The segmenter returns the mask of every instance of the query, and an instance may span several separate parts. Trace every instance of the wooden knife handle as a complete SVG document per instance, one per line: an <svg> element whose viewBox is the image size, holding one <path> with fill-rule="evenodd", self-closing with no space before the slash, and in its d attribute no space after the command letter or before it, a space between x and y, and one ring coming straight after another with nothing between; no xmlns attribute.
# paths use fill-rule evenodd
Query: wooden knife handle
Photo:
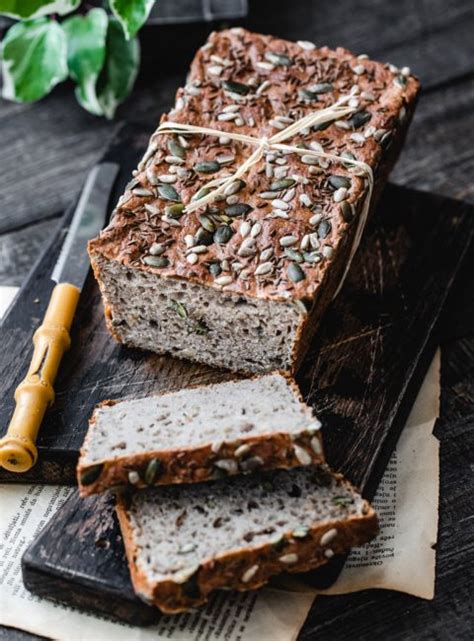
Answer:
<svg viewBox="0 0 474 641"><path fill-rule="evenodd" d="M47 407L54 401L55 394L53 386L63 354L70 347L70 337L69 332L80 295L80 290L71 284L62 283L55 286L42 324L36 331L33 338L34 352L28 372L25 378L16 389L15 394L16 406L6 434L0 441L0 465L10 471L20 473L29 470L37 460L36 438Z"/></svg>

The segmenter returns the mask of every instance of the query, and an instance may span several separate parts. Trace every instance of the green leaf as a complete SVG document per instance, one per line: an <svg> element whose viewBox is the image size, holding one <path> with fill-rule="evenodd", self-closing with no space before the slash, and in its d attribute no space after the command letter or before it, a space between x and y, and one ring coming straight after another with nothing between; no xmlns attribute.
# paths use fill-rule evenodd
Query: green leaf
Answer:
<svg viewBox="0 0 474 641"><path fill-rule="evenodd" d="M108 24L108 18L106 12L100 8L90 10L86 16L74 16L63 21L63 27L67 40L67 54L69 73L78 85L75 91L78 102L87 110L96 115L102 115L103 111L96 94L96 84L100 73L104 65L106 52L106 39Z"/></svg>
<svg viewBox="0 0 474 641"><path fill-rule="evenodd" d="M155 0L109 0L109 4L112 11L119 21L124 31L126 38L129 39L136 35L138 31L147 19L151 9L155 3Z"/></svg>
<svg viewBox="0 0 474 641"><path fill-rule="evenodd" d="M65 35L59 24L44 17L33 21L20 22L12 26L7 32L2 44L3 97L7 99L22 102L31 102L41 98L51 91L53 87L67 77L67 48Z"/></svg>
<svg viewBox="0 0 474 641"><path fill-rule="evenodd" d="M29 19L38 18L52 13L64 15L73 11L79 6L81 0L0 0L0 13L16 19Z"/></svg>
<svg viewBox="0 0 474 641"><path fill-rule="evenodd" d="M106 57L104 66L98 80L96 92L103 114L109 119L113 118L117 107L128 95L132 89L137 75L140 57L139 45L137 39L126 40L122 29L118 21L112 18L109 22L106 41Z"/></svg>

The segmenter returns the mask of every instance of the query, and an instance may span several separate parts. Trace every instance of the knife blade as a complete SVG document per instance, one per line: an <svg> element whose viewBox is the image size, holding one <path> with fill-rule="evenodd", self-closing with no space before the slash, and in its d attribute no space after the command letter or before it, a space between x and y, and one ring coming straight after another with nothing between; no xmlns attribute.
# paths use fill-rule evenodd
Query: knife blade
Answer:
<svg viewBox="0 0 474 641"><path fill-rule="evenodd" d="M119 169L119 164L106 162L95 166L88 175L51 277L56 282L42 323L33 336L34 351L26 377L15 390L15 409L6 433L0 441L0 465L10 471L20 473L29 470L37 461L36 438L47 407L54 401L54 382L63 355L70 345L69 333L81 291L87 277L90 266L87 250L87 242L99 233L105 222L109 198Z"/></svg>

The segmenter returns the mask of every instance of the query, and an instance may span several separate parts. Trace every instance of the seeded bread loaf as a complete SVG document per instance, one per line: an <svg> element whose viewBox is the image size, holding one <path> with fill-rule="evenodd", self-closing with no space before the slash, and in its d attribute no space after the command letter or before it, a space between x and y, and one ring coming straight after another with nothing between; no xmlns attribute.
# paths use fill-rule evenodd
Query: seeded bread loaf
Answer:
<svg viewBox="0 0 474 641"><path fill-rule="evenodd" d="M118 402L106 401L95 410L82 450L78 466L78 483L83 496L119 486L141 488L158 484L193 483L261 469L284 468L322 462L323 456L319 422L313 415L311 408L304 404L295 382L287 376L276 372L260 377L187 389L141 399Z"/></svg>
<svg viewBox="0 0 474 641"><path fill-rule="evenodd" d="M265 584L271 577L284 571L304 572L323 564L335 554L342 554L352 546L366 543L378 533L377 515L367 502L339 475L332 474L326 466L307 466L287 471L281 470L196 485L159 487L137 492L130 497L123 495L118 499L117 510L135 591L142 599L168 613L179 612L204 603L211 590L220 588L242 590L255 589Z"/></svg>
<svg viewBox="0 0 474 641"><path fill-rule="evenodd" d="M185 87L178 91L175 106L163 120L222 129L222 136L154 134L138 169L119 202L110 226L89 244L90 258L103 295L107 325L117 340L129 345L244 372L295 370L322 315L338 289L350 257L368 187L365 172L347 163L351 159L365 162L374 170L375 186L371 201L372 208L398 155L413 112L419 85L408 70L376 62L342 49L318 48L307 42L290 42L237 29L212 34L196 55ZM341 161L269 149L259 163L240 179L233 182L220 199L194 213L183 213L184 205L201 193L209 180L231 175L254 150L248 145L228 139L227 131L267 138L309 113L334 104L342 95L350 95L349 105L356 111L346 118L301 132L288 141L291 145L338 155Z"/></svg>

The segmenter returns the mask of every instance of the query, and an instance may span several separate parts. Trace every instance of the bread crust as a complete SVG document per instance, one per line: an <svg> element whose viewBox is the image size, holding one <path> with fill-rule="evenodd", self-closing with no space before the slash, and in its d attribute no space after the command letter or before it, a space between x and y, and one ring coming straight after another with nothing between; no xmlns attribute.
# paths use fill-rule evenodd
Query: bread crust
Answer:
<svg viewBox="0 0 474 641"><path fill-rule="evenodd" d="M89 429L80 452L80 456L77 468L77 479L80 493L82 497L112 489L125 488L132 486L136 489L141 489L155 485L163 485L204 482L232 475L279 468L287 469L306 464L324 463L324 455L320 430L310 426L302 429L297 433L287 433L283 424L281 431L253 436L247 436L220 443L209 443L199 446L163 450L158 448L140 454L119 456L107 459L96 460L90 464L85 461L89 442L92 438L98 412L101 408L115 405L118 401L106 400L97 405L89 422ZM278 374L285 378L293 394L307 414L313 411L305 404L299 388L293 378L283 371L274 371L267 376ZM84 481L97 466L101 466L100 474L90 482ZM221 461L233 461L237 464L235 469L218 466ZM154 461L155 474L147 475L148 466ZM185 389L203 389L206 385L195 385ZM138 474L138 478L133 474L134 483L130 484L130 472ZM171 391L155 397L164 397L175 393ZM259 380L262 375L255 375L250 380ZM248 451L242 452L242 446L247 446Z"/></svg>
<svg viewBox="0 0 474 641"><path fill-rule="evenodd" d="M266 584L270 578L283 572L300 573L314 569L324 564L334 555L344 554L352 547L366 543L377 535L379 528L377 515L368 503L364 502L362 516L351 516L343 520L333 520L313 526L304 538L296 538L289 532L283 536L283 541L276 546L270 543L254 547L228 551L203 562L195 572L181 584L171 580L164 580L160 582L150 582L146 574L137 563L138 551L127 507L127 499L122 495L118 495L116 509L122 533L133 586L136 594L146 602L155 606L165 613L172 614L182 612L205 603L213 590L221 588L243 591L256 589ZM328 544L323 545L321 541L323 535L335 528L338 536ZM297 562L289 564L281 560L291 554L297 556ZM245 580L249 573L256 565L257 568L249 580ZM339 475L335 475L339 480L343 478Z"/></svg>

